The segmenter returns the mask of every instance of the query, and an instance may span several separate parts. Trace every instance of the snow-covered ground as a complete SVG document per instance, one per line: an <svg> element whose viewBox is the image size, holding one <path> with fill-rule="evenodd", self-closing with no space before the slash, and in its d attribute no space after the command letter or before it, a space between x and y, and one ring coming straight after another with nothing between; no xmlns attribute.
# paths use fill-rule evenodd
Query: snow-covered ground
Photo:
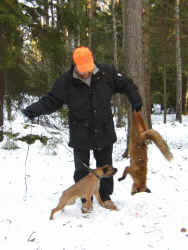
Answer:
<svg viewBox="0 0 188 250"><path fill-rule="evenodd" d="M114 147L113 159L118 171L114 178L115 185L112 199L118 207L119 211L110 211L99 206L96 200L94 200L94 210L89 214L83 215L80 210L81 204L79 199L74 205L65 207L63 212L56 213L53 221L49 220L50 210L56 206L62 191L73 184L73 175L74 169L72 149L67 146L68 136L67 128L62 129L61 132L36 125L24 129L23 117L18 118L10 124L6 122L6 129L11 128L13 132L23 135L31 133L56 138L50 145L45 146L38 140L29 146L25 142L17 141L19 149L13 150L5 150L5 144L11 143L11 139L0 142L0 196L1 200L0 211L0 250L11 250L15 249L24 250L88 250L105 249L132 250L136 249L145 250L188 250L188 117L184 116L182 124L175 122L175 115L168 115L167 124L163 124L163 115L152 115L153 128L159 132L167 142L175 158L171 163L167 162L154 144L148 146L148 186L153 193L141 193L131 196L132 179L128 176L124 181L118 183L118 179L122 174L125 166L129 165L129 159L122 159L121 155L125 151L126 141L125 129L116 129L118 140ZM91 153L91 168L95 168L95 161Z"/></svg>

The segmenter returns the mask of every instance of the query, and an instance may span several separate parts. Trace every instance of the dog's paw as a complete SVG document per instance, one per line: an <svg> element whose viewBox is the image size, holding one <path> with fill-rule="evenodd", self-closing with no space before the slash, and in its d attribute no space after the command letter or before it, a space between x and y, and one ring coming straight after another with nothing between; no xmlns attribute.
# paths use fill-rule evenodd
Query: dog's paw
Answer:
<svg viewBox="0 0 188 250"><path fill-rule="evenodd" d="M86 202L84 203L82 203L82 208L81 209L82 213L86 214L87 213L91 212L93 208L92 206L90 207L89 208Z"/></svg>
<svg viewBox="0 0 188 250"><path fill-rule="evenodd" d="M103 202L103 207L107 209L114 210L118 210L117 207L113 202L114 201L108 200L107 200Z"/></svg>
<svg viewBox="0 0 188 250"><path fill-rule="evenodd" d="M83 214L86 214L91 212L92 210L93 209L82 208L81 210Z"/></svg>

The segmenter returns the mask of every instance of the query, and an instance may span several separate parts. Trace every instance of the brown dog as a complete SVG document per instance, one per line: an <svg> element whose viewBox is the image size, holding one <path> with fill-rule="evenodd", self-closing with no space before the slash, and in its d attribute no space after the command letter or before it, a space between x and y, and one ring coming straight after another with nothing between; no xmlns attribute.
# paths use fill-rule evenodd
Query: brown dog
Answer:
<svg viewBox="0 0 188 250"><path fill-rule="evenodd" d="M91 198L93 194L95 195L98 202L101 206L104 206L103 202L100 197L99 193L100 179L113 176L117 171L117 169L109 165L105 165L105 166L91 170L90 168L90 173L72 186L63 192L63 193L56 208L55 208L51 211L50 220L52 220L55 212L62 210L66 205L68 205L73 204L77 198L85 198L86 200L85 209L83 210L82 208L82 212L85 213L91 211L92 207L92 205Z"/></svg>
<svg viewBox="0 0 188 250"><path fill-rule="evenodd" d="M147 127L144 121L140 112L136 112L134 111L133 113L131 130L130 141L130 167L126 167L124 171L123 175L119 180L119 181L124 180L128 173L132 176L133 180L132 195L139 192L152 192L148 189L146 185L147 171L147 144L146 144L148 139L154 142L155 144L160 150L164 156L169 162L173 157L166 143L158 132L152 129L147 129Z"/></svg>

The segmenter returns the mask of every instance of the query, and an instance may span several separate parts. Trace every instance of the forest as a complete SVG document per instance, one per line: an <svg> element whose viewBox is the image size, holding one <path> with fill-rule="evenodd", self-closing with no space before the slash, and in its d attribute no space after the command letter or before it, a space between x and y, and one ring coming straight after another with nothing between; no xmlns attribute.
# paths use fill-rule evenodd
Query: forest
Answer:
<svg viewBox="0 0 188 250"><path fill-rule="evenodd" d="M0 145L1 159L0 164L1 202L0 225L0 249L7 250L13 249L36 250L115 250L135 249L148 250L187 250L188 240L188 170L187 165L188 153L188 0L0 0ZM31 120L23 115L23 109L49 92L57 78L70 68L72 61L72 51L79 45L88 46L92 50L97 63L113 64L117 71L131 78L138 88L143 102L141 111L148 128L152 128L161 134L175 158L171 162L167 162L156 146L149 141L143 147L147 146L147 185L151 193L142 192L131 196L132 178L128 175L125 181L119 182L118 178L122 176L125 167L130 166L129 136L130 132L131 108L126 96L117 94L112 98L111 106L117 135L117 140L113 148L113 166L119 170L114 177L114 190L112 198L119 211L111 211L100 206L94 197L92 213L81 214L82 203L79 198L73 206L68 206L51 221L49 219L51 209L55 207L63 191L74 184L73 174L75 169L73 148L67 146L70 135L67 122L67 107L63 106L59 111L49 115L41 116ZM92 153L88 163L92 171L96 166L96 158Z"/></svg>
<svg viewBox="0 0 188 250"><path fill-rule="evenodd" d="M73 49L80 45L88 46L92 49L96 61L112 64L121 72L131 77L139 89L143 100L143 113L150 127L151 124L152 105L159 104L164 115L164 123L167 113L175 113L177 121L181 122L181 115L188 113L188 0L81 0L0 0L0 46L1 50L0 57L0 126L3 127L5 112L8 120L14 119L13 110L19 110L31 99L28 97L39 98L49 91L57 77L70 68ZM122 127L123 119L127 114L130 107L125 97L116 95L112 102L112 107L118 118L116 126ZM59 113L60 117L66 120L66 109L61 109Z"/></svg>

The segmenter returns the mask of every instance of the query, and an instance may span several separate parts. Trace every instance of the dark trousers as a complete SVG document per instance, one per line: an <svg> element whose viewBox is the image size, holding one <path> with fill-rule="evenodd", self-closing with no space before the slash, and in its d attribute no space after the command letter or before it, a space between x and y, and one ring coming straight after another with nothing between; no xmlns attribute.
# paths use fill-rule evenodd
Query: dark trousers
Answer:
<svg viewBox="0 0 188 250"><path fill-rule="evenodd" d="M75 167L74 178L75 182L79 182L78 181L89 173L87 169L83 164L84 163L88 165L89 167L90 155L90 150L86 150L74 149L74 159ZM100 150L93 150L95 161L96 159L96 167L98 167L102 166L106 164L112 165L112 158L113 144L109 146L104 148ZM101 179L99 192L102 200L104 201L110 199L109 195L110 196L113 192L113 176L108 178Z"/></svg>

